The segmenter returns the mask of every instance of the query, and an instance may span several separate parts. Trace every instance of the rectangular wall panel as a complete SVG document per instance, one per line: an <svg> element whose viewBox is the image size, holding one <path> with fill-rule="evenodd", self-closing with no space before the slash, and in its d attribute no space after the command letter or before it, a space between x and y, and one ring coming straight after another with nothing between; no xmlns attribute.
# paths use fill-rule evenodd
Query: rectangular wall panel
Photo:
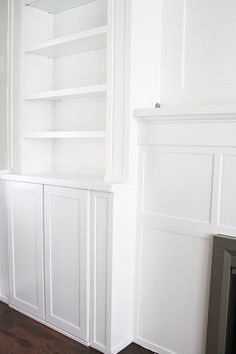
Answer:
<svg viewBox="0 0 236 354"><path fill-rule="evenodd" d="M235 215L236 207L236 155L222 155L222 169L221 184L220 203L219 226L231 229L231 233L236 231L236 213Z"/></svg>
<svg viewBox="0 0 236 354"><path fill-rule="evenodd" d="M213 172L214 160L213 155L193 153L177 152L162 152L150 148L144 154L143 196L142 205L143 212L147 214L155 214L164 215L170 217L188 219L208 223L210 222Z"/></svg>
<svg viewBox="0 0 236 354"><path fill-rule="evenodd" d="M138 342L161 354L200 354L204 353L204 349L205 341L201 340L205 337L207 318L207 307L209 290L210 256L209 241L201 239L146 227L142 229L141 244L139 286L139 299L138 316L139 320L138 327Z"/></svg>

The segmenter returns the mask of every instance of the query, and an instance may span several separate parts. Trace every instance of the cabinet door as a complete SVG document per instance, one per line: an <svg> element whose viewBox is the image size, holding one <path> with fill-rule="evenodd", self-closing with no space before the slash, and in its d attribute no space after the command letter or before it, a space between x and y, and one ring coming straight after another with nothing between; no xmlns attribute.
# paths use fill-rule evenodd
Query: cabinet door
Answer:
<svg viewBox="0 0 236 354"><path fill-rule="evenodd" d="M29 183L7 182L8 211L9 251L9 263L10 303L15 306L27 312L40 318L44 318L44 284L43 253L43 186Z"/></svg>
<svg viewBox="0 0 236 354"><path fill-rule="evenodd" d="M88 222L89 192L68 188L45 186L45 273L46 295L46 320L50 323L72 335L85 341L88 341L88 332L87 328L88 324L88 269L87 265L88 259Z"/></svg>

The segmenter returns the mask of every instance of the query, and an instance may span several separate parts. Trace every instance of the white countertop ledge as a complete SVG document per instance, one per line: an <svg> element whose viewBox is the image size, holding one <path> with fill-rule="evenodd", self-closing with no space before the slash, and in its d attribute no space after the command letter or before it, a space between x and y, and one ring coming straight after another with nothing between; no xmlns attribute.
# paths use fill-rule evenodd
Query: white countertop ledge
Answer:
<svg viewBox="0 0 236 354"><path fill-rule="evenodd" d="M5 173L0 173L0 180L11 181L15 181L29 183L33 183L45 185L62 186L60 187L76 188L86 190L106 192L112 192L121 191L125 190L130 189L130 184L124 183L105 183L103 177L97 176L86 176L82 175L82 176L77 175L73 176L62 176L47 174L37 175L29 174Z"/></svg>

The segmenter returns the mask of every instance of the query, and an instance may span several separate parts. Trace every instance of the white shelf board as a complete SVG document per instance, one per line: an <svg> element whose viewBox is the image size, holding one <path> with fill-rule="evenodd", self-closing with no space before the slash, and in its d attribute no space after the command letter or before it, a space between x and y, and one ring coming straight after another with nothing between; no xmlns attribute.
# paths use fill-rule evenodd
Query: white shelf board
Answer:
<svg viewBox="0 0 236 354"><path fill-rule="evenodd" d="M24 98L24 100L55 100L71 98L82 96L95 96L104 95L106 92L106 85L93 85L89 86L82 86L73 88L57 90L43 91L34 93L29 95Z"/></svg>
<svg viewBox="0 0 236 354"><path fill-rule="evenodd" d="M106 133L103 129L102 131L54 131L36 132L32 132L25 134L25 138L30 139L93 139L95 138L102 139L106 137Z"/></svg>
<svg viewBox="0 0 236 354"><path fill-rule="evenodd" d="M107 32L107 26L100 26L102 27L95 28L75 34L65 36L51 40L45 42L38 45L33 46L25 50L25 54L35 54L52 58L64 56L95 49L105 48L107 44L106 36Z"/></svg>
<svg viewBox="0 0 236 354"><path fill-rule="evenodd" d="M24 3L27 6L32 6L44 11L52 14L56 14L70 9L84 5L97 0L25 0Z"/></svg>

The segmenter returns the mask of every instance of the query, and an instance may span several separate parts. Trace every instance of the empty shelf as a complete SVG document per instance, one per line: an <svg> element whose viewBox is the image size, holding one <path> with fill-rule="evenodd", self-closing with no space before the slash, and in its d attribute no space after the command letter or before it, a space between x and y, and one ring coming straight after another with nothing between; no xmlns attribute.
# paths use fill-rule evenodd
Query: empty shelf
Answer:
<svg viewBox="0 0 236 354"><path fill-rule="evenodd" d="M106 92L106 85L95 85L91 86L86 86L67 89L57 90L45 91L34 93L24 98L26 100L56 100L60 99L73 98L83 96L93 96L104 95Z"/></svg>
<svg viewBox="0 0 236 354"><path fill-rule="evenodd" d="M25 0L24 3L27 6L32 6L49 13L56 14L64 11L73 8L88 4L89 3L94 1L96 0Z"/></svg>
<svg viewBox="0 0 236 354"><path fill-rule="evenodd" d="M29 48L24 52L27 54L35 54L52 58L64 56L77 53L106 47L106 42L107 26L104 26L92 29L75 34L66 36L59 38L54 39Z"/></svg>
<svg viewBox="0 0 236 354"><path fill-rule="evenodd" d="M30 139L81 139L85 139L104 138L106 137L106 133L103 129L102 131L54 131L36 132L32 132L25 134L25 138Z"/></svg>

